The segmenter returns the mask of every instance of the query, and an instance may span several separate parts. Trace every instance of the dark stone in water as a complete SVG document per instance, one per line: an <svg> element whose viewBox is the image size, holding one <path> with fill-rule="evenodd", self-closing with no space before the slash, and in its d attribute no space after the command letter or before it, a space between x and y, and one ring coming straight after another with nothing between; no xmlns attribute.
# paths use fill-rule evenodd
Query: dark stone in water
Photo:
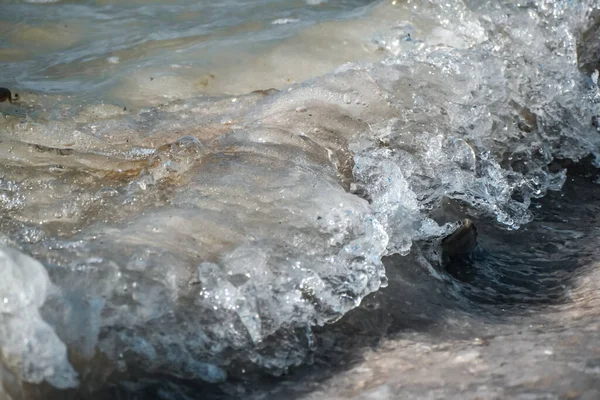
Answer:
<svg viewBox="0 0 600 400"><path fill-rule="evenodd" d="M449 257L471 253L477 244L477 230L471 219L465 219L460 227L458 228L452 233L443 239L441 244L442 246L444 256Z"/></svg>
<svg viewBox="0 0 600 400"><path fill-rule="evenodd" d="M471 256L477 245L477 230L471 219L465 219L460 227L441 241L442 253L442 265L447 272L454 277L462 281L468 282L472 274L471 268L472 264L471 260Z"/></svg>
<svg viewBox="0 0 600 400"><path fill-rule="evenodd" d="M11 103L19 98L18 94L15 94L13 98L10 90L6 88L0 87L0 102L3 102L7 100Z"/></svg>

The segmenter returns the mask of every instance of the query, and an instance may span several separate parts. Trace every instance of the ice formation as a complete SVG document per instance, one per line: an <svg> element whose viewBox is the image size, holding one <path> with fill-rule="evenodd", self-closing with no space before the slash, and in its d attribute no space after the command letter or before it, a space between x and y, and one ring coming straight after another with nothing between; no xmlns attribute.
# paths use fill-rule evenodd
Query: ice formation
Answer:
<svg viewBox="0 0 600 400"><path fill-rule="evenodd" d="M77 374L68 362L66 347L53 330L41 316L39 310L53 288L45 268L37 261L13 249L0 248L0 292L3 296L0 300L0 352L2 363L0 370L0 395L18 396L20 381L35 383L47 382L60 389L75 387L78 383Z"/></svg>
<svg viewBox="0 0 600 400"><path fill-rule="evenodd" d="M597 152L600 137L590 121L597 115L598 86L592 71L579 72L577 46L596 2L515 2L399 2L381 4L374 14L386 12L398 21L395 30L383 32L366 45L386 55L385 62L347 64L325 76L278 91L264 91L236 97L202 98L171 102L133 115L111 106L55 112L61 115L44 123L17 120L2 133L0 201L3 210L1 264L1 390L12 393L23 383L47 382L57 388L88 385L111 376L130 378L158 373L216 383L254 367L278 374L304 361L312 349L310 326L333 322L386 282L381 256L409 253L413 241L443 236L454 226L436 224L431 215L448 197L469 205L475 213L493 215L504 228L516 229L530 220L530 200L562 187L565 171L549 167L555 159L578 159Z"/></svg>

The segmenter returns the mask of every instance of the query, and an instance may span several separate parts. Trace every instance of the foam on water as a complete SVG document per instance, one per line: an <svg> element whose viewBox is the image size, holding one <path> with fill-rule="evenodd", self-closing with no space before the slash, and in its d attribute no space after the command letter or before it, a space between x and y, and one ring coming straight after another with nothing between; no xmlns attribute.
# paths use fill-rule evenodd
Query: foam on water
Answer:
<svg viewBox="0 0 600 400"><path fill-rule="evenodd" d="M58 389L76 385L78 372L83 387L93 388L107 380L119 381L158 374L217 383L243 371L259 370L279 374L306 361L314 349L312 328L336 321L387 282L382 256L410 254L416 241L431 241L433 248L420 259L439 277L439 241L458 225L438 219L450 200L464 205L469 215L492 218L502 229L515 230L531 221L530 202L562 187L567 173L556 160L579 160L598 153L600 138L591 121L597 114L598 87L589 71L579 72L577 44L598 3L531 2L526 5L428 2L380 3L368 18L344 22L349 33L354 26L364 37L351 37L363 46L347 52L360 59L367 48L370 60L342 65L330 74L277 90L265 90L231 97L222 86L217 97L198 97L182 74L149 76L160 90L141 94L152 105L160 92L166 104L130 111L115 105L75 105L69 98L31 94L23 97L20 109L8 104L0 139L0 203L4 214L0 221L7 286L0 294L18 307L7 309L1 345L2 390L14 392L24 383L47 382ZM326 58L325 67L341 59L323 57L324 47L318 48L333 30L312 27L289 41L321 49L307 58L307 64ZM123 83L114 88L132 99L148 86ZM291 60L282 47L274 56L278 70ZM23 348L22 333L35 344ZM103 69L116 67L102 56ZM239 81L233 81L240 92L249 88ZM33 282L38 289L31 293L25 283Z"/></svg>

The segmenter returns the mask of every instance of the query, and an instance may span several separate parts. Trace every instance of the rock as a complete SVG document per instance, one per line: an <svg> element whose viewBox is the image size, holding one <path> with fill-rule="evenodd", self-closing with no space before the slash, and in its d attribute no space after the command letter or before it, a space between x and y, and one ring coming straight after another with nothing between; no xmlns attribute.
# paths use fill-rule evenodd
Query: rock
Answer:
<svg viewBox="0 0 600 400"><path fill-rule="evenodd" d="M0 87L0 102L3 102L8 100L11 104L12 102L17 100L19 96L16 93L14 97L13 97L10 90L6 88Z"/></svg>
<svg viewBox="0 0 600 400"><path fill-rule="evenodd" d="M471 256L477 245L477 230L471 219L465 219L460 227L441 241L442 253L442 265L446 271L459 280L467 281L472 273L469 267L471 266Z"/></svg>

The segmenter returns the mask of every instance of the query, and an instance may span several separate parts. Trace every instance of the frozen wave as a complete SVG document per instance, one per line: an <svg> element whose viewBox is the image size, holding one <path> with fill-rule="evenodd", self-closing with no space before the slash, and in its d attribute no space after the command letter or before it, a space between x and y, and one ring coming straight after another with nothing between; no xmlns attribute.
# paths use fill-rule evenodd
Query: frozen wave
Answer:
<svg viewBox="0 0 600 400"><path fill-rule="evenodd" d="M103 105L43 124L17 123L3 135L9 146L0 151L3 168L1 205L11 214L0 223L10 242L43 261L59 291L44 308L44 317L76 355L82 367L101 364L110 373L127 378L161 372L178 377L216 382L256 367L278 374L306 360L313 348L310 327L334 321L386 282L381 256L409 252L415 240L438 239L455 227L436 223L432 215L450 198L468 205L471 212L493 216L505 228L516 229L530 220L529 201L561 187L566 173L552 161L597 154L600 139L590 121L596 113L597 83L590 84L578 69L577 38L588 17L588 9L546 2L521 7L507 3L496 8L477 4L432 2L419 6L405 2L380 6L401 20L396 30L381 33L372 43L388 57L378 64L347 64L328 75L281 91L264 91L238 97L205 98L177 101L132 115ZM45 375L28 376L6 361L7 368L21 380L50 379ZM60 341L49 349L62 349Z"/></svg>

